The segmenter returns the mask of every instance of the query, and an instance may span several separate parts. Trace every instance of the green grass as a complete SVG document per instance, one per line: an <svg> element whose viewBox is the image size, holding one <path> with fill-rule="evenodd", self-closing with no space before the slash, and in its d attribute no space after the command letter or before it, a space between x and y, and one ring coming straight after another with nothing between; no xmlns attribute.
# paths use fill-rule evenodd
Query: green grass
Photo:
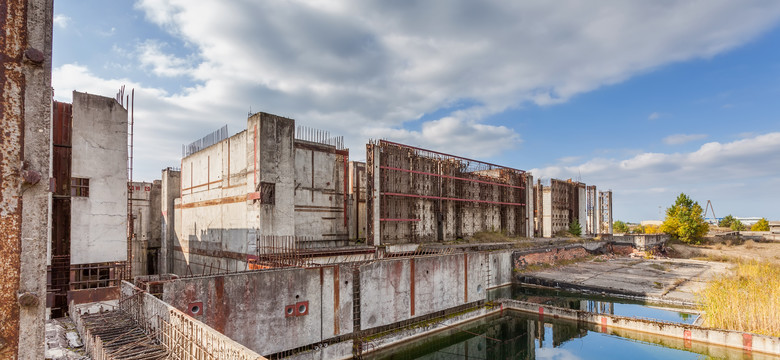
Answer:
<svg viewBox="0 0 780 360"><path fill-rule="evenodd" d="M765 262L744 262L739 263L734 274L712 280L700 294L700 309L706 313L705 320L705 325L711 327L742 331L772 336L780 336L780 316L778 312L780 308L780 264Z"/></svg>

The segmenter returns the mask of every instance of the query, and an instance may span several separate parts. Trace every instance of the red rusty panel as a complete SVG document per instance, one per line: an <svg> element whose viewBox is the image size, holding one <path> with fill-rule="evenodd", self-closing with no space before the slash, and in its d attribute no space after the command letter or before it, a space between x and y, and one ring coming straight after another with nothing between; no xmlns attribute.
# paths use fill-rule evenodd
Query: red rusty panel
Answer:
<svg viewBox="0 0 780 360"><path fill-rule="evenodd" d="M54 101L53 106L52 143L56 146L72 146L72 104L62 102Z"/></svg>
<svg viewBox="0 0 780 360"><path fill-rule="evenodd" d="M68 303L73 302L77 305L82 304L105 301L112 300L118 300L120 297L120 288L118 287L108 287L91 289L77 290L72 290L67 292L67 297Z"/></svg>

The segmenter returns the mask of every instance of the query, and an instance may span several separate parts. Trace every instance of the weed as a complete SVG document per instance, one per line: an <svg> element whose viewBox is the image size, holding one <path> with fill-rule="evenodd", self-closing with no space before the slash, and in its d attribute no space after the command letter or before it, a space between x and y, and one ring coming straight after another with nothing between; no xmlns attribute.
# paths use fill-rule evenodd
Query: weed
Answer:
<svg viewBox="0 0 780 360"><path fill-rule="evenodd" d="M772 336L780 336L780 317L776 315L780 301L780 263L754 262L739 262L735 274L721 277L709 282L706 288L700 292L700 309L706 313L705 325L718 328L750 332Z"/></svg>
<svg viewBox="0 0 780 360"><path fill-rule="evenodd" d="M657 263L653 263L649 266L660 271L668 271L668 267L666 265Z"/></svg>

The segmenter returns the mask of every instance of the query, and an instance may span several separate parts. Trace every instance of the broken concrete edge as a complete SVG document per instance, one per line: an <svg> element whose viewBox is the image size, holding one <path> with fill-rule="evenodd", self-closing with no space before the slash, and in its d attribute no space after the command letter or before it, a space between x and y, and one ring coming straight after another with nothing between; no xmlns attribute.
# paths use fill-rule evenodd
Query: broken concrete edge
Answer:
<svg viewBox="0 0 780 360"><path fill-rule="evenodd" d="M611 315L590 313L585 311L568 309L546 305L509 299L499 299L494 302L502 304L503 308L528 313L539 314L541 320L546 316L551 316L556 319L565 319L592 324L601 325L603 332L606 332L606 328L613 327L681 339L687 342L693 341L738 349L748 352L758 352L775 356L780 355L780 337L775 337L738 331L708 328L700 326Z"/></svg>
<svg viewBox="0 0 780 360"><path fill-rule="evenodd" d="M612 288L586 285L582 285L564 282L528 275L521 275L516 275L516 280L523 285L552 289L558 289L595 294L603 294L608 296L633 300L655 303L673 305L687 308L696 309L697 303L675 298L667 298L651 296L644 293Z"/></svg>

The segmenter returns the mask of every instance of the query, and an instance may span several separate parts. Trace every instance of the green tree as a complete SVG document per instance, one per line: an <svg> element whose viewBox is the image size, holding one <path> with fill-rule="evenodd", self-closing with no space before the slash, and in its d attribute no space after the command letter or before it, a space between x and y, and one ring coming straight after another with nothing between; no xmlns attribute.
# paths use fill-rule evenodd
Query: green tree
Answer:
<svg viewBox="0 0 780 360"><path fill-rule="evenodd" d="M723 227L730 228L732 223L735 221L734 217L730 214L721 219L718 224L719 227Z"/></svg>
<svg viewBox="0 0 780 360"><path fill-rule="evenodd" d="M736 219L731 223L730 228L734 231L743 231L747 230L747 226L746 226L739 220Z"/></svg>
<svg viewBox="0 0 780 360"><path fill-rule="evenodd" d="M701 239L709 230L709 225L705 222L702 214L703 210L699 204L683 193L681 193L677 198L674 205L666 209L666 218L661 226L661 231L670 235L675 238L687 243L698 243Z"/></svg>
<svg viewBox="0 0 780 360"><path fill-rule="evenodd" d="M752 231L769 231L769 224L768 222L765 218L761 218L758 222L752 225L751 230Z"/></svg>
<svg viewBox="0 0 780 360"><path fill-rule="evenodd" d="M580 236L582 232L581 226L577 219L575 218L570 224L569 229L569 233L572 235L576 236Z"/></svg>
<svg viewBox="0 0 780 360"><path fill-rule="evenodd" d="M635 234L641 234L645 233L645 227L640 224L635 227L632 232Z"/></svg>
<svg viewBox="0 0 780 360"><path fill-rule="evenodd" d="M618 220L613 222L613 232L616 233L625 233L629 232L628 226L622 221Z"/></svg>

